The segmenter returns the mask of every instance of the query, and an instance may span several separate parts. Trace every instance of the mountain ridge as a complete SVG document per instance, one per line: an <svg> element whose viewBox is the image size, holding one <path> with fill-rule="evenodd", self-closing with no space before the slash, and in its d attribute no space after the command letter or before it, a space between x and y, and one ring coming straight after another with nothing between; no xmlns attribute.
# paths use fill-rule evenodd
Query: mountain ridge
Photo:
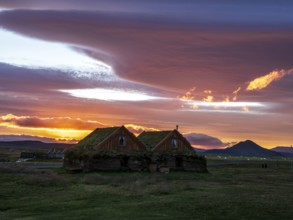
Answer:
<svg viewBox="0 0 293 220"><path fill-rule="evenodd" d="M0 141L0 149L9 149L28 150L49 150L53 148L61 149L65 149L70 147L74 145L73 144L61 143L46 143L41 141L33 140L25 140L21 141Z"/></svg>
<svg viewBox="0 0 293 220"><path fill-rule="evenodd" d="M262 147L254 142L250 140L245 140L247 141L242 141L238 143L231 147L224 149L218 149L208 150L203 153L206 155L212 155L231 156L239 156L258 157L285 157L281 153L270 150Z"/></svg>

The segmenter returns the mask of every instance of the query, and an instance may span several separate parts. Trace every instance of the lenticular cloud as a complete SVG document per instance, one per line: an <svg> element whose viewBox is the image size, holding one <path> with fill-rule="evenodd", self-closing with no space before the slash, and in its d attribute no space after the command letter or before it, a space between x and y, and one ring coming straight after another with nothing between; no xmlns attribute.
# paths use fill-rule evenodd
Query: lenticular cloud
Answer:
<svg viewBox="0 0 293 220"><path fill-rule="evenodd" d="M1 47L0 54L0 62L19 67L31 69L50 69L63 72L77 78L86 78L105 81L114 80L116 77L111 66L96 60L80 52L78 52L69 46L61 43L52 42L48 42L23 36L1 29L0 30Z"/></svg>

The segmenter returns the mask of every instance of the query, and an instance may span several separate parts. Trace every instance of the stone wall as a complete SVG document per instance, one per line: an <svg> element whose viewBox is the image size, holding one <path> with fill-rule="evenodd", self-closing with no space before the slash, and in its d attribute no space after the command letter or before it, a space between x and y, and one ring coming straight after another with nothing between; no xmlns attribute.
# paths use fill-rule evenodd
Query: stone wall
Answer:
<svg viewBox="0 0 293 220"><path fill-rule="evenodd" d="M189 159L184 159L183 162L183 168L185 171L202 172L207 172L206 160L205 162L205 160Z"/></svg>
<svg viewBox="0 0 293 220"><path fill-rule="evenodd" d="M86 165L85 166L85 170L88 171L120 171L121 169L121 162L120 158L112 158L108 157L110 158L95 158L89 159Z"/></svg>

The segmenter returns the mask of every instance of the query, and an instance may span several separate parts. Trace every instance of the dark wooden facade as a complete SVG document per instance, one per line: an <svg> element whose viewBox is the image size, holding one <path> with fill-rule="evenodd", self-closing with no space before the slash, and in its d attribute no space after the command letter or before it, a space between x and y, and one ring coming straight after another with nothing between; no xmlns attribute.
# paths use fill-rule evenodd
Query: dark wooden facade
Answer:
<svg viewBox="0 0 293 220"><path fill-rule="evenodd" d="M120 127L106 128L99 128L95 130L81 141L65 154L64 165L67 169L75 170L94 171L121 171L126 170L141 171L145 170L166 172L170 170L201 171L206 171L206 160L197 155L188 141L176 130L152 132L144 132L137 138L123 126Z"/></svg>
<svg viewBox="0 0 293 220"><path fill-rule="evenodd" d="M207 171L206 166L206 162L205 158L198 156L190 144L177 129L169 131L145 132L138 137L145 145L152 154L150 166L149 170L155 170L159 171L166 172L166 170L177 171L181 170L188 171L194 171L203 172Z"/></svg>
<svg viewBox="0 0 293 220"><path fill-rule="evenodd" d="M195 153L192 147L188 141L176 130L173 130L163 139L154 147L152 149L153 152L159 152L178 153Z"/></svg>
<svg viewBox="0 0 293 220"><path fill-rule="evenodd" d="M144 145L130 132L123 126L114 131L108 138L107 138L96 146L95 145L95 149L99 152L114 152L125 153L142 152L146 152L146 149Z"/></svg>
<svg viewBox="0 0 293 220"><path fill-rule="evenodd" d="M101 128L94 131L82 140L68 152L66 154L64 161L64 165L67 169L78 170L91 171L95 170L100 171L108 171L131 170L143 170L145 165L142 157L138 157L137 155L143 155L147 152L145 146L130 132L123 126L119 127L109 128Z"/></svg>

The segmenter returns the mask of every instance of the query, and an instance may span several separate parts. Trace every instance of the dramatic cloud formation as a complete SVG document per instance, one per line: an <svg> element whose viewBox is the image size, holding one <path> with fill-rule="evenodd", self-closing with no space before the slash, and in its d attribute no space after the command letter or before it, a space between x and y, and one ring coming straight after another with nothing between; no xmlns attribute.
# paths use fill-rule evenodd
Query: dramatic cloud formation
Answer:
<svg viewBox="0 0 293 220"><path fill-rule="evenodd" d="M116 79L111 67L86 55L76 51L68 45L64 45L60 43L56 43L48 42L21 36L5 30L0 29L0 36L2 44L0 54L0 62L20 67L32 69L54 69L70 73L75 77L95 79L111 80Z"/></svg>
<svg viewBox="0 0 293 220"><path fill-rule="evenodd" d="M279 80L285 76L285 75L293 73L293 69L291 69L287 71L283 70L275 70L263 76L257 78L250 82L246 89L247 91L260 90L265 88L270 85L273 81L275 81Z"/></svg>
<svg viewBox="0 0 293 220"><path fill-rule="evenodd" d="M225 147L229 144L228 143L224 143L218 138L210 136L205 134L197 133L187 133L189 134L184 134L185 138L195 147L198 147L208 149L224 148Z"/></svg>
<svg viewBox="0 0 293 220"><path fill-rule="evenodd" d="M1 117L0 135L21 134L67 140L80 139L96 127L134 124L128 127L137 134L141 131L149 129L168 130L173 129L179 124L181 133L212 134L227 142L251 139L266 147L292 144L293 84L292 66L293 48L293 1L288 1L227 1L151 0L147 1L129 0L122 1L114 0L63 0L17 0L13 1L3 0L0 4L0 113ZM259 73L268 73L277 69L281 70L276 73L260 77Z"/></svg>
<svg viewBox="0 0 293 220"><path fill-rule="evenodd" d="M42 118L34 116L33 117L29 116L16 116L12 114L7 114L9 115L0 116L0 126L16 126L20 127L39 128L47 128L66 129L87 130L92 130L98 127L103 127L105 126L97 121L84 121L78 118L79 119L73 119L69 117L60 117Z"/></svg>
<svg viewBox="0 0 293 220"><path fill-rule="evenodd" d="M246 112L250 112L248 108L249 107L259 108L263 108L267 107L268 104L257 102L243 102L237 101L236 102L238 93L241 89L241 87L232 92L233 98L232 97L232 102L230 101L230 97L228 96L221 101L215 101L215 96L211 95L213 91L209 90L204 90L204 91L200 93L195 91L196 87L194 87L189 90L182 96L178 96L179 100L185 103L181 106L184 110L187 105L187 110L204 111L211 112L209 111L221 112L225 112L235 113L239 112L243 113L243 111ZM217 95L217 99L221 98L221 100L223 96L221 96ZM233 109L231 112L231 108ZM259 112L254 112L257 113Z"/></svg>
<svg viewBox="0 0 293 220"><path fill-rule="evenodd" d="M131 90L107 89L103 89L98 88L94 89L87 89L67 90L61 90L59 91L67 93L75 97L93 99L95 99L107 101L144 101L151 100L164 99L164 98L152 96L143 93L139 91Z"/></svg>
<svg viewBox="0 0 293 220"><path fill-rule="evenodd" d="M203 101L206 102L212 102L214 99L214 97L210 95L206 96L208 97L203 98Z"/></svg>
<svg viewBox="0 0 293 220"><path fill-rule="evenodd" d="M130 124L126 124L125 126L129 131L138 136L138 135L144 131L159 131L159 129L155 128L147 127L138 125Z"/></svg>
<svg viewBox="0 0 293 220"><path fill-rule="evenodd" d="M193 87L190 89L182 96L180 97L179 95L180 100L185 101L191 101L195 99L194 94L193 94L196 89L196 87Z"/></svg>
<svg viewBox="0 0 293 220"><path fill-rule="evenodd" d="M241 87L239 87L234 91L232 92L233 96L234 94L233 101L237 101L238 96L237 98L239 91L240 93Z"/></svg>

